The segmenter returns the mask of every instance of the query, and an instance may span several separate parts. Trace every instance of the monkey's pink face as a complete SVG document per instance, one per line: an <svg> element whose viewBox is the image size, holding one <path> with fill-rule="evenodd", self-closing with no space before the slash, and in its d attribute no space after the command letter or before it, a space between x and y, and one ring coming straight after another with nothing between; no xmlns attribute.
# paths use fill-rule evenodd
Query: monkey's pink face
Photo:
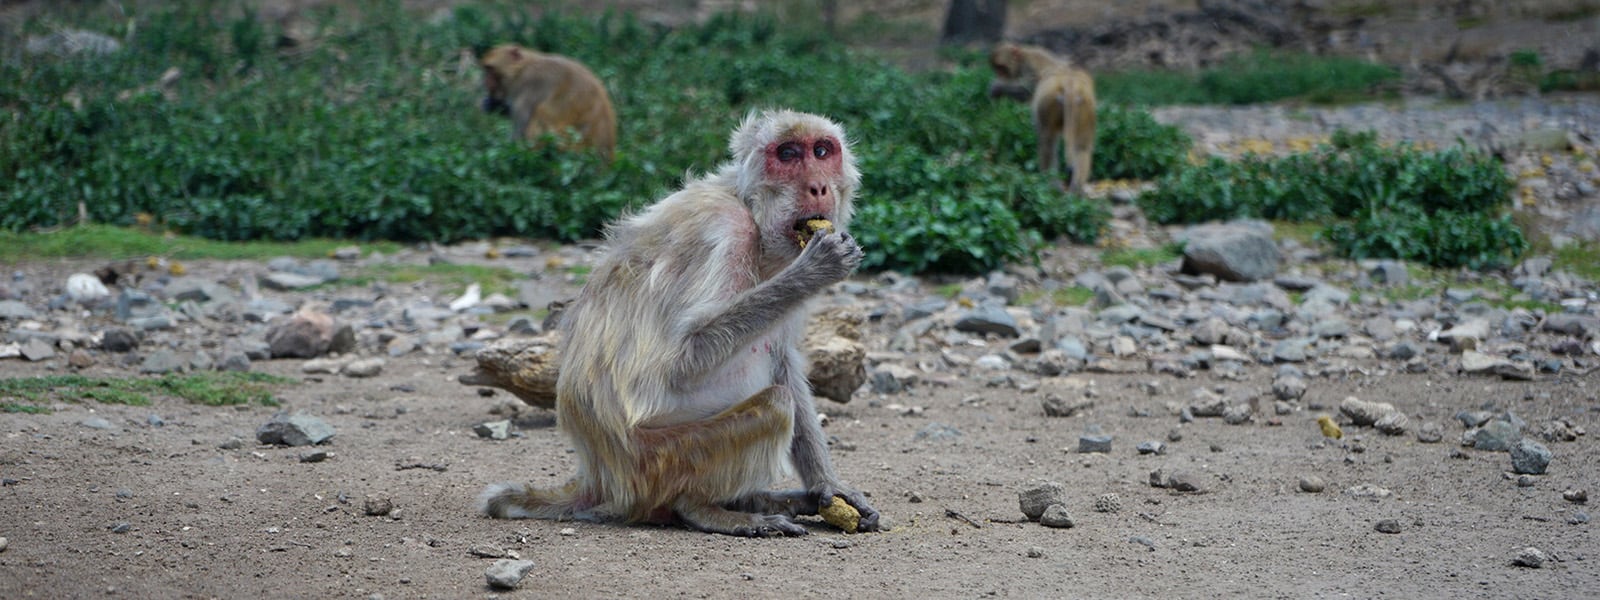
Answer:
<svg viewBox="0 0 1600 600"><path fill-rule="evenodd" d="M798 200L795 209L796 221L818 218L833 220L836 216L838 190L835 184L841 179L843 172L841 144L835 137L824 136L797 136L774 142L765 149L764 171L767 179L793 191Z"/></svg>

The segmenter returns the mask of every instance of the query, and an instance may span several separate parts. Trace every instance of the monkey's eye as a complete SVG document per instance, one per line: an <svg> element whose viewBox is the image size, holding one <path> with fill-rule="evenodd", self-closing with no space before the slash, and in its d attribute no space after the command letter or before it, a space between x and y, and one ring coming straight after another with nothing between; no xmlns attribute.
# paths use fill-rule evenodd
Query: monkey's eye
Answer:
<svg viewBox="0 0 1600 600"><path fill-rule="evenodd" d="M777 158L782 162L790 162L799 159L801 156L802 150L798 143L791 142L780 145L776 152Z"/></svg>
<svg viewBox="0 0 1600 600"><path fill-rule="evenodd" d="M831 146L825 142L818 142L813 149L814 158L821 159L826 158L831 152Z"/></svg>

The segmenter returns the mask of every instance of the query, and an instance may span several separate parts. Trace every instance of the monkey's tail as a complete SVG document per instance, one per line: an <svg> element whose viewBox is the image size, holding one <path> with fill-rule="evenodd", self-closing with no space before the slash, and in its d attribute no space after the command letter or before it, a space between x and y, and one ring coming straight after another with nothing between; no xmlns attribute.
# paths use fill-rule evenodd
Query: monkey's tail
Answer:
<svg viewBox="0 0 1600 600"><path fill-rule="evenodd" d="M592 519L597 517L588 513L591 502L586 502L578 480L574 479L559 487L542 489L519 483L508 482L489 485L478 497L478 508L486 515L497 518L529 518L559 520Z"/></svg>

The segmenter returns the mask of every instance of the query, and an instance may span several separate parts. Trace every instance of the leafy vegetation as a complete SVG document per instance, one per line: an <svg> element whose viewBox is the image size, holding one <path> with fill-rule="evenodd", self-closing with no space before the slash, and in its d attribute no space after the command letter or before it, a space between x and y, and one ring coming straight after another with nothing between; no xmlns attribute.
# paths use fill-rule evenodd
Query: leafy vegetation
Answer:
<svg viewBox="0 0 1600 600"><path fill-rule="evenodd" d="M249 404L276 406L279 402L271 395L270 386L290 383L294 380L262 373L198 372L190 375L167 375L150 378L93 378L80 375L59 375L0 379L0 410L7 412L47 412L48 408L42 405L52 401L92 401L101 403L141 406L150 404L152 395L177 397L193 403L214 406Z"/></svg>
<svg viewBox="0 0 1600 600"><path fill-rule="evenodd" d="M314 40L282 51L270 46L284 32L241 11L199 2L137 4L127 16L76 17L73 26L99 29L127 41L124 51L95 59L18 58L0 63L0 101L15 117L0 122L0 232L59 227L77 220L81 206L91 222L127 226L150 214L164 227L211 240L296 240L314 238L447 242L501 235L572 240L596 235L605 222L666 192L687 172L705 172L724 160L727 132L754 107L787 106L830 115L851 131L867 177L860 197L862 237L886 241L868 265L875 268L977 270L1032 257L1040 241L1060 235L1091 242L1107 215L1084 199L1062 197L1032 165L1033 137L1025 106L986 98L987 67L975 56L950 69L913 74L830 41L814 28L782 28L772 17L723 15L701 25L670 29L616 14L593 19L547 13L536 18L514 3L460 6L446 19L428 22L391 1L365 4L359 16L342 15L332 6L313 12ZM610 83L622 130L618 160L607 168L591 155L561 153L549 144L531 151L511 139L504 119L475 110L479 86L474 54L505 40L576 57ZM1124 132L1100 139L1100 172L1158 174L1181 159L1187 144L1175 130L1157 125L1143 113L1111 109L1101 117L1109 132ZM961 225L929 227L930 238L898 227L922 217ZM22 25L26 33L45 33L60 24L42 18ZM170 67L183 73L168 89L152 84ZM1018 215L1039 206L1049 213L1022 223ZM1127 137L1128 131L1163 136L1154 142Z"/></svg>
<svg viewBox="0 0 1600 600"><path fill-rule="evenodd" d="M1139 201L1149 218L1160 223L1200 222L1205 220L1250 217L1301 222L1336 221L1319 234L1340 254L1352 258L1399 258L1436 266L1481 268L1506 264L1528 248L1521 231L1504 211L1514 184L1494 158L1458 148L1426 153L1404 144L1386 148L1377 143L1375 134L1340 132L1329 143L1311 152L1276 158L1251 155L1234 162L1218 159L1162 177L1156 190L1141 195Z"/></svg>
<svg viewBox="0 0 1600 600"><path fill-rule="evenodd" d="M1233 57L1216 66L1194 73L1171 71L1139 71L1098 75L1096 85L1098 96L1108 101L1132 105L1201 104L1247 104L1292 99L1321 103L1337 102L1383 94L1385 85L1398 82L1400 75L1397 69L1357 59L1319 56L1258 49L1255 53Z"/></svg>

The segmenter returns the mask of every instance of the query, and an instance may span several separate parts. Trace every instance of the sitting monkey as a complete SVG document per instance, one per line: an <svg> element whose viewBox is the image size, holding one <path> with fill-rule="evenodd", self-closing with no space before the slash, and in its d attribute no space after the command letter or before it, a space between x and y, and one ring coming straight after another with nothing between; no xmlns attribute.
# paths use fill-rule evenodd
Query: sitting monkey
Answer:
<svg viewBox="0 0 1600 600"><path fill-rule="evenodd" d="M497 518L615 518L633 522L678 521L700 530L743 536L803 535L809 532L791 517L816 514L838 498L860 512L859 531L877 530L880 516L860 492L842 483L830 462L800 348L810 298L849 275L862 261L862 250L847 232L860 177L842 128L823 117L788 111L771 111L748 117L730 137L731 161L609 229L607 253L565 315L556 405L558 423L577 449L578 473L562 487L544 489L513 483L490 485L480 498L483 512ZM779 492L768 489L792 469L804 488Z"/></svg>
<svg viewBox="0 0 1600 600"><path fill-rule="evenodd" d="M1064 142L1067 162L1071 169L1070 192L1081 194L1090 177L1096 124L1096 103L1093 79L1089 73L1075 67L1066 59L1057 57L1042 48L1001 43L990 53L990 63L996 78L988 90L991 97L1005 96L1017 100L1030 102L1037 136L1039 169L1043 173L1052 173L1057 167L1057 148Z"/></svg>
<svg viewBox="0 0 1600 600"><path fill-rule="evenodd" d="M570 128L580 136L580 147L594 149L609 163L613 155L616 141L616 117L609 97L602 82L585 66L567 57L539 52L511 44L493 47L481 57L480 64L484 72L485 97L481 105L484 111L510 115L514 123L513 137L531 141L546 133L559 133Z"/></svg>

